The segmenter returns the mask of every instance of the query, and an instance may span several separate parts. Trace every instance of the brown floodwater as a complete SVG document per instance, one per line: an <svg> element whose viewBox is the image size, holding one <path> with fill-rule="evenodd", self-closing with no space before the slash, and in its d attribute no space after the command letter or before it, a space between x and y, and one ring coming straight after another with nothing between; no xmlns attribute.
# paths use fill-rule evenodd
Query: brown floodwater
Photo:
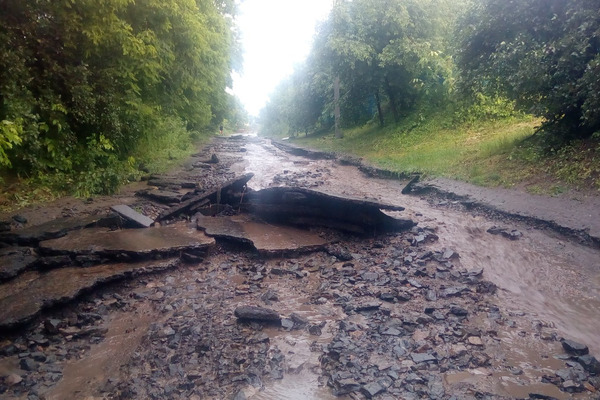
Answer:
<svg viewBox="0 0 600 400"><path fill-rule="evenodd" d="M421 226L428 226L435 229L439 239L435 247L452 249L460 255L460 265L466 269L483 268L485 278L499 286L496 303L506 311L526 316L532 323L526 330L528 335L537 335L540 327L553 330L560 336L587 344L593 354L600 354L600 319L597 314L600 309L600 250L580 245L549 231L535 229L519 223L493 221L484 217L446 207L436 207L419 197L400 194L407 182L369 178L353 166L342 166L327 160L311 161L282 152L267 142L248 144L244 162L236 167L245 172L254 172L255 176L248 184L255 190L277 185L273 180L279 175L309 176L309 171L325 171L321 185L316 189L327 193L375 199L384 203L406 207L405 212L389 214L411 218ZM536 348L528 345L521 336L514 337L508 331L501 334L501 346L510 350L509 363L524 370L523 376L514 376L510 373L489 373L485 371L468 371L447 374L444 379L447 385L475 381L496 394L511 397L527 397L528 393L536 391L561 399L568 397L554 386L539 383L539 376L530 374L530 365L551 365L558 362L550 357L541 358ZM489 234L486 230L497 224L520 230L524 234L520 240L512 241L500 236ZM259 399L283 398L276 393ZM315 386L310 381L304 381L305 386ZM556 353L562 352L558 345Z"/></svg>

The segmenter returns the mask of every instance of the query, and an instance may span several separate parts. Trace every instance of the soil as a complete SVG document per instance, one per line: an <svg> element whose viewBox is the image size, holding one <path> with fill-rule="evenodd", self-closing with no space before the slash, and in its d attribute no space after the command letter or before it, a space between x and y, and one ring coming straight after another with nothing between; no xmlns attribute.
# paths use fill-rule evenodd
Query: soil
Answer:
<svg viewBox="0 0 600 400"><path fill-rule="evenodd" d="M319 227L304 228L307 237L320 238L329 244L310 247L310 251L266 253L242 243L219 238L207 253L179 256L187 263L173 263L173 267L94 286L71 300L46 307L33 320L0 334L0 397L11 399L54 399L77 398L104 399L150 398L163 399L471 399L558 398L597 399L600 395L600 365L593 355L600 354L598 310L600 306L600 251L595 240L599 218L587 204L597 204L597 197L544 208L545 200L516 193L481 190L450 181L429 182L430 189L402 195L409 181L368 177L357 166L335 160L295 156L254 137L220 137L177 171L160 178L168 182L191 181L201 189L249 172L256 174L247 184L255 190L276 186L297 187L404 207L404 211L385 211L391 216L412 219L418 225L403 232L358 236ZM111 205L127 204L153 219L170 206L134 193L149 187L145 181L124 188L118 196L90 200L64 199L1 216L0 220L11 221L14 232L58 218L108 214ZM237 319L234 311L242 305L260 306L281 316L277 323ZM249 225L244 229L265 238L265 226ZM232 211L235 222L243 227L249 218ZM13 214L26 218L26 223L14 221ZM182 195L191 190L173 189Z"/></svg>

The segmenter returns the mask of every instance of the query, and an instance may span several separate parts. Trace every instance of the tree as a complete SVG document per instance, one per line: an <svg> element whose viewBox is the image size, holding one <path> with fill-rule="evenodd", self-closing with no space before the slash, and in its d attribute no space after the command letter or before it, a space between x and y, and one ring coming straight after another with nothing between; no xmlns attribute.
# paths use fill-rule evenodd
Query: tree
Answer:
<svg viewBox="0 0 600 400"><path fill-rule="evenodd" d="M600 17L597 1L593 0L483 0L474 4L469 14L461 23L463 36L458 55L458 63L461 69L461 88L467 93L502 94L514 99L521 108L546 118L545 129L562 139L588 136L600 129L600 41Z"/></svg>
<svg viewBox="0 0 600 400"><path fill-rule="evenodd" d="M225 90L234 62L229 53L236 45L233 15L234 3L230 0L147 0L143 1L123 0L39 0L35 1L3 0L0 15L0 49L3 55L0 62L0 164L11 164L14 172L28 174L63 174L90 182L85 176L100 169L117 171L118 165L132 163L131 155L144 156L139 152L140 144L160 140L178 145L177 140L185 141L191 132L206 129L213 121L214 105L229 103ZM107 180L105 175L94 180L100 183ZM112 184L99 190L115 189Z"/></svg>
<svg viewBox="0 0 600 400"><path fill-rule="evenodd" d="M315 50L319 54L320 66L331 74L340 76L344 93L342 109L346 123L356 124L371 118L375 109L381 126L385 124L384 101L387 103L395 121L400 119L402 111L410 111L423 96L443 97L447 89L445 84L451 71L450 56L445 52L447 44L446 38L457 12L465 3L440 0L419 1L415 0L357 0L337 2L326 24L321 28Z"/></svg>

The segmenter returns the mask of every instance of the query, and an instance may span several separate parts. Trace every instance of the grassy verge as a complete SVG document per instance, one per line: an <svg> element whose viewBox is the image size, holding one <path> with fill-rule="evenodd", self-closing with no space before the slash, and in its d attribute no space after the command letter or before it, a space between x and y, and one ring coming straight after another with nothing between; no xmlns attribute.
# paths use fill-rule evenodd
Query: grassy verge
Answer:
<svg viewBox="0 0 600 400"><path fill-rule="evenodd" d="M78 191L78 177L51 175L43 175L35 177L21 177L6 173L0 175L0 212L8 212L25 207L29 205L45 203L63 197L72 195L76 197L89 197L94 194ZM213 137L209 135L200 135L194 138L193 143L188 140L174 140L167 137L141 143L136 153L137 159L145 171L134 168L121 171L110 171L110 173L122 175L121 182L125 183L138 180L144 174L157 174L164 173L177 167L200 147L205 146ZM103 172L100 167L98 173Z"/></svg>
<svg viewBox="0 0 600 400"><path fill-rule="evenodd" d="M533 193L557 194L571 187L600 189L600 141L579 142L553 153L546 153L532 138L541 120L525 115L471 123L452 123L451 116L437 113L428 118L418 115L410 117L400 124L383 128L371 125L344 131L344 138L336 140L332 134L295 138L293 142L304 146L357 155L380 167L399 172L419 172L427 175L453 178L484 186L502 186L507 187L520 186Z"/></svg>

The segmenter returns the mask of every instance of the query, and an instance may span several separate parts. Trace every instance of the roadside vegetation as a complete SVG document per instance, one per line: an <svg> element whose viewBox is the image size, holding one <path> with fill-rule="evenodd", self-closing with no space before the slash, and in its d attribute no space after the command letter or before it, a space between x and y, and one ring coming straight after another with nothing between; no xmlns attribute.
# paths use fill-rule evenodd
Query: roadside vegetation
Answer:
<svg viewBox="0 0 600 400"><path fill-rule="evenodd" d="M502 0L453 1L447 0L356 0L337 2L328 20L321 25L308 60L273 93L270 102L261 114L261 135L275 137L289 137L300 144L358 155L380 166L399 172L416 172L461 179L481 185L523 186L533 193L557 194L571 187L600 190L600 19L595 1L561 0L529 0L516 3ZM338 81L340 94L337 102L334 91ZM340 110L336 130L336 106Z"/></svg>
<svg viewBox="0 0 600 400"><path fill-rule="evenodd" d="M0 205L25 203L70 194L82 197L113 193L124 183L146 173L162 171L192 152L192 143L216 133L220 124L230 127L243 122L244 114L238 101L225 91L231 82L231 71L240 68L241 56L235 22L235 2L231 0L160 0L136 1L108 0L100 2L83 0L63 1L32 1L8 0L3 2L0 18L0 179L3 188L0 198Z"/></svg>

